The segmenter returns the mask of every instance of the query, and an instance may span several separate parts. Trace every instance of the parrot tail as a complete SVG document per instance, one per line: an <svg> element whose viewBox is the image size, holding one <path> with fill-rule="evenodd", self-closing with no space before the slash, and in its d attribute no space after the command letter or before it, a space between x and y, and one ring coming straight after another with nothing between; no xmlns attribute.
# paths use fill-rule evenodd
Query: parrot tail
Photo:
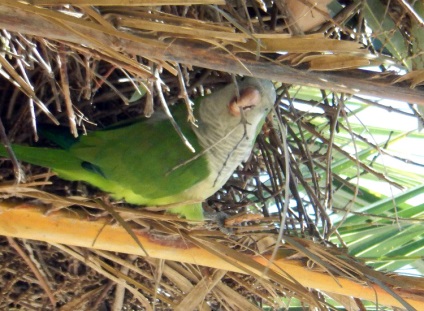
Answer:
<svg viewBox="0 0 424 311"><path fill-rule="evenodd" d="M68 151L60 149L47 148L39 147L33 147L17 145L12 145L12 149L16 156L18 160L20 160L32 164L53 169L54 170L74 170L72 169L80 170L81 168L82 161L74 156ZM9 156L5 147L0 145L0 156L5 157Z"/></svg>

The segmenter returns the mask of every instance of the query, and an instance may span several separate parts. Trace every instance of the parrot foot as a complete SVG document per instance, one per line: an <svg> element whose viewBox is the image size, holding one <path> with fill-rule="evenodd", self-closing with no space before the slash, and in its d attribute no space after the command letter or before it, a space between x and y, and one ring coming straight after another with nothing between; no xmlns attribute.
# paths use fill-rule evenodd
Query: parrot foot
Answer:
<svg viewBox="0 0 424 311"><path fill-rule="evenodd" d="M221 212L212 211L208 212L204 211L204 215L205 219L210 220L213 222L216 222L217 225L219 230L223 233L227 235L229 235L233 234L233 230L230 228L226 227L226 223L225 222L229 217L225 212L219 211Z"/></svg>

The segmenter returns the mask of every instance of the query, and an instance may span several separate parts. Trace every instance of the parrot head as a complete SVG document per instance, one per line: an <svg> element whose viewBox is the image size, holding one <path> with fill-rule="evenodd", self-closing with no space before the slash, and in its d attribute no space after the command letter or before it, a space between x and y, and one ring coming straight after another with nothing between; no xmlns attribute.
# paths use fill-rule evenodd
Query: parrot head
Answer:
<svg viewBox="0 0 424 311"><path fill-rule="evenodd" d="M213 93L204 99L200 106L198 115L199 121L199 128L203 127L201 131L206 132L213 128L217 128L217 132L221 134L223 133L227 134L231 131L234 131L242 122L251 130L255 131L259 124L262 125L265 118L275 102L276 96L274 87L271 81L252 78L248 77L236 84L229 84L218 92Z"/></svg>
<svg viewBox="0 0 424 311"><path fill-rule="evenodd" d="M204 151L205 149L213 181L213 186L208 192L214 193L230 178L234 171L242 162L247 160L252 150L256 137L262 126L276 99L276 94L274 86L271 81L247 77L236 84L230 84L206 97L201 101L197 114L198 126L193 128Z"/></svg>

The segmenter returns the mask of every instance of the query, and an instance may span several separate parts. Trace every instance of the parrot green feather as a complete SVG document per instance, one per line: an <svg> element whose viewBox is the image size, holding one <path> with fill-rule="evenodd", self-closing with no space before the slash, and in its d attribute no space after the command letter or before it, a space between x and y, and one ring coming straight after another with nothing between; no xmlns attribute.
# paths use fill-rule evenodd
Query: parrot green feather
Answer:
<svg viewBox="0 0 424 311"><path fill-rule="evenodd" d="M238 165L248 157L253 146L256 136L275 100L275 91L272 82L250 78L238 83L240 91L240 103L243 97L247 99L244 105L237 105L235 86L231 84L205 97L198 98L195 102L194 112L198 122L197 127L186 121L187 116L183 105L178 105L173 111L173 116L184 135L195 149L195 153L191 152L184 144L168 118L158 113L151 118L114 126L104 130L94 131L75 139L69 134L61 134L59 130L46 130L41 134L58 145L63 149L32 147L11 145L17 158L28 163L50 168L61 178L73 181L84 181L110 194L115 199L123 199L128 203L147 206L175 205L181 203L181 206L169 209L170 212L177 213L191 220L202 220L201 202L218 190L228 179ZM7 156L5 148L0 147L0 155Z"/></svg>

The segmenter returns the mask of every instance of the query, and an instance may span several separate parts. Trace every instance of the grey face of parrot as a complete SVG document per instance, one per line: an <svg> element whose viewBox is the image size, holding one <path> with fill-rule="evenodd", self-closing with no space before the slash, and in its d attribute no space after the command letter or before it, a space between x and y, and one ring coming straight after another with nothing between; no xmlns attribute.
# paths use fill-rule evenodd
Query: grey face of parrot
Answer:
<svg viewBox="0 0 424 311"><path fill-rule="evenodd" d="M238 93L235 84L228 85L218 92L216 92L202 100L198 113L198 127L194 129L203 149L207 149L206 155L208 159L209 167L212 173L209 182L213 182L211 194L217 191L230 177L239 164L247 159L251 152L258 132L276 99L275 89L272 83L269 81L252 78L247 78L238 83Z"/></svg>

